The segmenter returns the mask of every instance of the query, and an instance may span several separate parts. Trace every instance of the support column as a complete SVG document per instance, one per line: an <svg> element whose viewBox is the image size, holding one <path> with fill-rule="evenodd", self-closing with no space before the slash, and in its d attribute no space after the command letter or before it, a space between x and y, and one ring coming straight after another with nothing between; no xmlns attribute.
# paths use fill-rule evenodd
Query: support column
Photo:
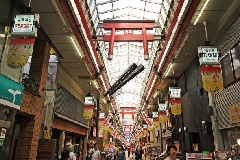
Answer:
<svg viewBox="0 0 240 160"><path fill-rule="evenodd" d="M24 91L21 107L20 111L26 114L26 118L21 121L21 127L18 144L16 149L15 160L21 159L22 160L26 159L31 160L35 160L37 156L37 151L41 125L42 117L42 111L44 104L44 97L46 85L47 75L50 54L50 45L45 41L40 40L36 40L33 48L33 52L30 71L29 78L39 81L39 87L38 85L40 96L36 96L29 92L25 90Z"/></svg>
<svg viewBox="0 0 240 160"><path fill-rule="evenodd" d="M61 155L61 152L64 147L65 137L65 131L62 131L59 138L59 142L58 155Z"/></svg>
<svg viewBox="0 0 240 160"><path fill-rule="evenodd" d="M113 58L113 52L114 46L115 32L115 28L112 28L111 32L111 36L109 45L109 49L108 60L112 60Z"/></svg>
<svg viewBox="0 0 240 160"><path fill-rule="evenodd" d="M88 150L87 152L87 150L88 136L88 135L84 137L84 143L83 156L83 160L86 160Z"/></svg>
<svg viewBox="0 0 240 160"><path fill-rule="evenodd" d="M148 44L147 37L146 28L142 28L143 42L144 56L144 60L149 60L148 48Z"/></svg>
<svg viewBox="0 0 240 160"><path fill-rule="evenodd" d="M213 98L212 94L208 92L209 103L209 107L214 107L212 108L213 110L213 115L210 116L211 122L212 122L212 126L214 141L215 151L221 150L225 150L223 141L221 133L221 131L217 129L217 125L215 121L217 115L216 113L216 109L213 105Z"/></svg>

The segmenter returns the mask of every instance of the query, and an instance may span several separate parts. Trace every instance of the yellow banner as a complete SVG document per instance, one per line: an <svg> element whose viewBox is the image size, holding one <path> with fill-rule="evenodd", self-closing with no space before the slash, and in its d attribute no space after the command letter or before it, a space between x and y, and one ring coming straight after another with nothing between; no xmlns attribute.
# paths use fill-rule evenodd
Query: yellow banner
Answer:
<svg viewBox="0 0 240 160"><path fill-rule="evenodd" d="M181 113L182 108L181 105L181 100L177 99L177 100L172 99L169 101L169 105L171 109L171 113L174 115L180 115Z"/></svg>
<svg viewBox="0 0 240 160"><path fill-rule="evenodd" d="M208 92L213 93L211 94L215 94L217 93L223 89L223 81L222 76L221 69L220 67L216 67L208 66L207 67L203 66L201 68L202 80L203 84L203 88Z"/></svg>
<svg viewBox="0 0 240 160"><path fill-rule="evenodd" d="M84 106L84 111L83 116L85 119L89 119L92 118L93 114L93 112L94 106Z"/></svg>

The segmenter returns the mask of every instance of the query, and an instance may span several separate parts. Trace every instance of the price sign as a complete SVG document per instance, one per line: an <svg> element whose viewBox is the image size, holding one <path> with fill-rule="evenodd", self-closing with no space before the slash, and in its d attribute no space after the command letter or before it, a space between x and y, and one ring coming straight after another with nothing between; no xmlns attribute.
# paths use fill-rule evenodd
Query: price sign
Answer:
<svg viewBox="0 0 240 160"><path fill-rule="evenodd" d="M201 65L204 64L202 65L213 64L218 64L220 63L219 58L220 60L218 49L216 47L210 46L202 46L198 47L199 60Z"/></svg>
<svg viewBox="0 0 240 160"><path fill-rule="evenodd" d="M175 99L176 98L181 98L181 89L178 87L169 87L170 97L171 98Z"/></svg>
<svg viewBox="0 0 240 160"><path fill-rule="evenodd" d="M13 23L13 25L11 33L12 36L32 37L37 37L37 25L39 22L39 14L19 14L15 16Z"/></svg>

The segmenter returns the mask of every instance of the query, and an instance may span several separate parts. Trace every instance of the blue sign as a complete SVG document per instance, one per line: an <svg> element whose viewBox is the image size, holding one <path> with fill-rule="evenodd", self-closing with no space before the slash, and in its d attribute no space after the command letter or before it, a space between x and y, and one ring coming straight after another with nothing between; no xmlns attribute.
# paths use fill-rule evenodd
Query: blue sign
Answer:
<svg viewBox="0 0 240 160"><path fill-rule="evenodd" d="M1 104L18 109L20 109L20 107L22 99L23 90L23 86L12 80L0 74L0 104Z"/></svg>

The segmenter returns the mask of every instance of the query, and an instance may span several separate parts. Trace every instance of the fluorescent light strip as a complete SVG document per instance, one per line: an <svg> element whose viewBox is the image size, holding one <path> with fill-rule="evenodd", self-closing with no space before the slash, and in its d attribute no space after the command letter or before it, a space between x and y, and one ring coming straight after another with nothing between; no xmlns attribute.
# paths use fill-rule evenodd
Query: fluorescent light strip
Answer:
<svg viewBox="0 0 240 160"><path fill-rule="evenodd" d="M79 13L75 3L74 0L70 0L71 3L76 17L80 26L81 26L80 29L81 29L87 43L87 45L90 50L90 52L92 56L94 62L97 69L97 72L99 72L98 63L97 65L96 56L95 58L94 53L91 45L86 33L86 31L84 27Z"/></svg>
<svg viewBox="0 0 240 160"><path fill-rule="evenodd" d="M73 37L74 36L70 36L70 38L72 41L74 45L74 46L78 53L81 58L83 58L83 56L79 49L79 48Z"/></svg>
<svg viewBox="0 0 240 160"><path fill-rule="evenodd" d="M104 82L102 75L100 75L100 78L104 87L105 91L107 91L107 88Z"/></svg>
<svg viewBox="0 0 240 160"><path fill-rule="evenodd" d="M178 20L175 25L172 31L172 33L167 45L162 58L161 59L158 69L158 72L162 66L164 61L167 54L173 38L175 33L176 32L179 25L179 23L183 15L185 9L189 1L190 0L186 0L183 4L183 7L182 5L181 10L178 16Z"/></svg>
<svg viewBox="0 0 240 160"><path fill-rule="evenodd" d="M167 71L165 73L165 77L168 75L173 65L174 64L170 64L168 67Z"/></svg>
<svg viewBox="0 0 240 160"><path fill-rule="evenodd" d="M195 26L201 16L203 12L203 11L206 7L209 1L210 0L206 0L203 6L198 14L198 15L194 22L194 24Z"/></svg>
<svg viewBox="0 0 240 160"><path fill-rule="evenodd" d="M147 96L146 99L148 99L153 88L153 87L155 84L156 79L157 79L155 75L154 74L154 79L152 83Z"/></svg>
<svg viewBox="0 0 240 160"><path fill-rule="evenodd" d="M96 80L93 80L93 82L94 86L98 89L99 88L98 84Z"/></svg>

